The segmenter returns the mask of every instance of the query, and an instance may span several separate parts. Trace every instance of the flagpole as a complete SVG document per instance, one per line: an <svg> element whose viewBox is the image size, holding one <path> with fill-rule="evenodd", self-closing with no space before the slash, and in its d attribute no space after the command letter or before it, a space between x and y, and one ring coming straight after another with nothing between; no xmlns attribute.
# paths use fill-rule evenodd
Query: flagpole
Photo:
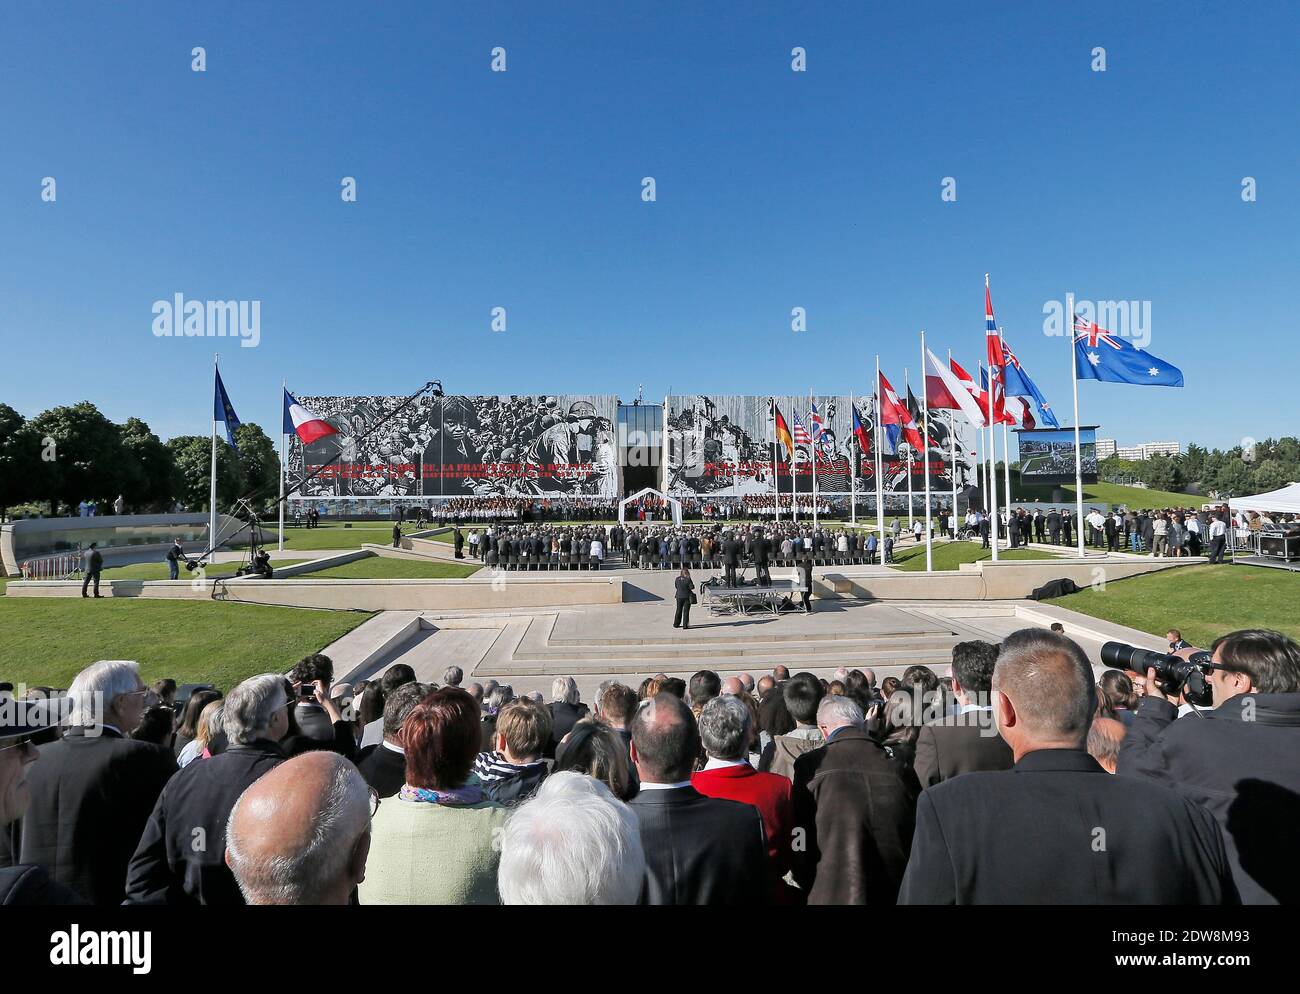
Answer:
<svg viewBox="0 0 1300 994"><path fill-rule="evenodd" d="M880 387L880 372L879 355L876 354L876 378L874 382L874 438L875 460L876 496L878 533L878 550L880 564L884 565L884 539L885 535L883 519L883 469L880 439L881 406Z"/></svg>
<svg viewBox="0 0 1300 994"><path fill-rule="evenodd" d="M1010 486L1009 451L1009 427L1004 420L1003 425L1004 478L1005 482L1006 507L1009 521L1012 511L1012 498ZM1005 357L1005 346L1002 336L1003 329L999 327L999 339ZM1005 384L1005 368L1002 375Z"/></svg>
<svg viewBox="0 0 1300 994"><path fill-rule="evenodd" d="M819 511L818 506L818 488L816 472L817 466L817 460L818 438L821 432L818 432L818 437L813 437L812 456L812 470L813 478L812 482L813 504L813 519L814 529L817 529L819 520L818 515ZM810 389L810 405L815 403L812 392Z"/></svg>
<svg viewBox="0 0 1300 994"><path fill-rule="evenodd" d="M281 554L284 550L285 530L285 477L286 436L284 432L283 415L280 442L280 487L278 537L278 550ZM283 394L287 389L287 382L282 379L282 395L280 399L282 409L284 400Z"/></svg>
<svg viewBox="0 0 1300 994"><path fill-rule="evenodd" d="M913 505L914 504L912 478L913 456L913 447L909 441L908 446L907 471L908 499L908 527L909 531L913 530L914 520ZM905 366L905 395L910 389L908 370ZM906 401L903 406L906 407Z"/></svg>
<svg viewBox="0 0 1300 994"><path fill-rule="evenodd" d="M850 414L850 448L852 460L850 479L851 487L851 526L856 526L856 475L858 471L860 458L857 441L857 436L852 425L853 412L856 407L856 397L850 392L851 409Z"/></svg>
<svg viewBox="0 0 1300 994"><path fill-rule="evenodd" d="M780 523L779 478L777 460L776 415L775 397L771 397L771 405L770 418L772 426L772 461L775 502L775 522Z"/></svg>
<svg viewBox="0 0 1300 994"><path fill-rule="evenodd" d="M798 490L797 486L798 458L798 449L796 444L792 449L790 453L791 459L791 474L792 478L791 495L792 506L791 509L792 520L796 525L798 522L798 507L797 500ZM797 411L791 406L792 418L797 419Z"/></svg>
<svg viewBox="0 0 1300 994"><path fill-rule="evenodd" d="M986 456L988 460L986 475L988 486L992 561L999 562L999 521L997 500L995 431L993 425L993 378L989 376L989 389L986 393L988 432L988 444L986 448ZM984 378L981 365L981 379Z"/></svg>
<svg viewBox="0 0 1300 994"><path fill-rule="evenodd" d="M950 419L951 463L950 469L952 481L952 505L950 519L950 529L951 537L955 540L958 530L957 526L958 504L958 485L957 474L958 470L957 455L957 421L955 412L950 412ZM951 372L951 348L948 352L949 369Z"/></svg>
<svg viewBox="0 0 1300 994"><path fill-rule="evenodd" d="M216 503L217 497L217 423L214 404L211 439L210 493L209 528L209 547L215 552L218 544ZM214 403L216 394L215 385L216 378L219 374L219 355L214 353Z"/></svg>
<svg viewBox="0 0 1300 994"><path fill-rule="evenodd" d="M921 435L924 453L923 461L925 481L926 572L933 572L932 553L932 521L929 462L929 449L928 392L925 388L926 359L925 354L925 332L921 329L921 370L922 374L921 387L923 395L922 400L922 418Z"/></svg>
<svg viewBox="0 0 1300 994"><path fill-rule="evenodd" d="M1083 528L1083 491L1080 442L1079 398L1074 327L1074 295L1069 291L1066 295L1066 315L1065 319L1068 323L1067 339L1070 345L1074 416L1076 495L1076 511L1075 530L1078 555L1082 558L1085 554Z"/></svg>

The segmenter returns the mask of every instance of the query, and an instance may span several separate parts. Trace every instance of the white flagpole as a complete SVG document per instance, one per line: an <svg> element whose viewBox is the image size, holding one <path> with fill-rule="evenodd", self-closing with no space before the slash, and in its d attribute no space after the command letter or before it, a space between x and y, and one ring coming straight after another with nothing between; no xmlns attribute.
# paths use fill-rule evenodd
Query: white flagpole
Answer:
<svg viewBox="0 0 1300 994"><path fill-rule="evenodd" d="M926 357L925 352L925 331L921 330L921 370L922 374L920 385L922 392L922 417L921 436L923 443L924 455L923 466L925 477L925 519L926 541L926 572L932 572L932 521L929 462L929 437L928 392L925 388Z"/></svg>
<svg viewBox="0 0 1300 994"><path fill-rule="evenodd" d="M884 564L884 532L883 513L884 508L883 495L883 466L880 442L881 405L879 357L877 353L876 358L876 377L873 390L875 408L873 412L874 418L874 437L877 517L878 529L878 545L879 563Z"/></svg>
<svg viewBox="0 0 1300 994"><path fill-rule="evenodd" d="M913 448L909 442L908 447L907 470L908 504L908 528L910 533L914 525L913 504L914 500L913 495L912 470L913 466ZM905 396L910 387L908 370L905 366ZM907 402L904 398L904 407Z"/></svg>
<svg viewBox="0 0 1300 994"><path fill-rule="evenodd" d="M1077 545L1077 552L1080 557L1085 556L1083 526L1083 492L1080 443L1079 398L1074 327L1074 295L1069 291L1066 295L1066 311L1065 320L1067 324L1066 337L1070 345L1072 385L1073 390L1074 418L1076 486L1076 519L1074 523Z"/></svg>
<svg viewBox="0 0 1300 994"><path fill-rule="evenodd" d="M817 466L817 459L818 439L814 436L812 448L812 469L813 479L812 483L813 505L813 519L814 529L818 528L818 487L816 474ZM810 421L811 419L811 405L815 404L815 400L810 389ZM810 428L810 431L815 429Z"/></svg>
<svg viewBox="0 0 1300 994"><path fill-rule="evenodd" d="M1009 426L1004 422L1003 429L1004 475L1005 486L1004 491L1006 498L1005 505L1009 521L1012 511L1012 498L1010 485L1009 452ZM1002 328L999 326L999 338L1002 343ZM1005 356L1005 346L1003 342L1003 355ZM1003 375L1005 383L1005 369Z"/></svg>
<svg viewBox="0 0 1300 994"><path fill-rule="evenodd" d="M852 460L850 479L851 487L851 525L856 527L856 476L858 471L860 459L860 451L858 447L856 434L853 430L852 425L853 411L856 406L856 397L850 392L851 409L850 414L850 449Z"/></svg>
<svg viewBox="0 0 1300 994"><path fill-rule="evenodd" d="M285 530L285 508L286 442L287 437L283 430L283 413L280 438L280 490L278 536L278 552L284 552ZM287 388L287 382L282 380L281 406L283 410L284 392Z"/></svg>
<svg viewBox="0 0 1300 994"><path fill-rule="evenodd" d="M950 532L954 541L958 531L958 489L957 432L957 423L956 412L949 411L951 451L951 464L950 468L952 483L952 504L950 518ZM949 369L951 370L951 348L948 352Z"/></svg>
<svg viewBox="0 0 1300 994"><path fill-rule="evenodd" d="M993 423L993 377L989 376L989 389L986 394L987 402L986 418L989 423L988 430L988 443L986 450L988 461L987 473L992 559L995 562L999 561L999 524L996 473L996 435Z"/></svg>
<svg viewBox="0 0 1300 994"><path fill-rule="evenodd" d="M798 449L796 444L790 454L791 462L790 461L792 479L791 494L791 511L793 523L798 523L798 488L797 484L798 462ZM795 409L791 406L792 418L798 417Z"/></svg>
<svg viewBox="0 0 1300 994"><path fill-rule="evenodd" d="M212 424L211 448L210 487L209 538L208 547L215 553L217 544L217 423L214 409ZM215 399L215 382L219 368L218 364L219 356L214 353L214 401Z"/></svg>
<svg viewBox="0 0 1300 994"><path fill-rule="evenodd" d="M775 397L771 397L770 419L772 428L772 462L775 505L775 522L780 523L779 477L777 458L776 417L776 408Z"/></svg>

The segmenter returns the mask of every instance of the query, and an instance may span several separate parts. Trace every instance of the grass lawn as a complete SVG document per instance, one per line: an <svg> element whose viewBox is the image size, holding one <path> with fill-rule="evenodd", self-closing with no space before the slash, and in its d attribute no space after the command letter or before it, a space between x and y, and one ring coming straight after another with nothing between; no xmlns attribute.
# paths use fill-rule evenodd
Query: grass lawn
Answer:
<svg viewBox="0 0 1300 994"><path fill-rule="evenodd" d="M1047 602L1163 637L1170 627L1178 628L1188 642L1206 649L1215 638L1233 630L1256 627L1272 628L1300 640L1300 626L1294 608L1300 593L1300 575L1281 570L1246 566L1202 565L1173 569L1114 582L1099 590L1090 589Z"/></svg>
<svg viewBox="0 0 1300 994"><path fill-rule="evenodd" d="M345 579L425 579L464 578L476 572L481 567L454 563L446 563L434 561L424 562L416 560L371 556L355 561L323 570L300 575L302 579L334 578Z"/></svg>
<svg viewBox="0 0 1300 994"><path fill-rule="evenodd" d="M1112 504L1122 504L1133 510L1174 507L1198 507L1208 499L1202 496L1133 487L1101 482L1084 486L1085 515L1089 502ZM1053 487L1044 485L1012 485L1012 496L1017 501L1031 501L1036 499L1046 502L1051 500ZM1063 487L1067 501L1075 501L1075 487L1071 484Z"/></svg>
<svg viewBox="0 0 1300 994"><path fill-rule="evenodd" d="M156 563L142 563L103 569L102 580L168 580L168 571L166 562ZM225 563L209 564L205 571L205 577L221 577L232 576L243 565L242 561ZM276 559L272 558L272 567L287 566L305 561L305 559ZM184 579L192 578L194 574L186 571L182 565L179 578Z"/></svg>
<svg viewBox="0 0 1300 994"><path fill-rule="evenodd" d="M365 543L391 544L394 522L365 521L351 523L351 527L345 528L342 523L323 523L316 529L285 527L285 550L305 551L356 548ZM267 535L267 549L273 556L279 542L275 529L269 529ZM404 533L415 530L408 525L403 528Z"/></svg>
<svg viewBox="0 0 1300 994"><path fill-rule="evenodd" d="M212 682L225 691L247 676L262 672L283 672L304 655L321 649L372 616L362 612L339 612L215 602L107 599L101 605L79 598L0 598L0 680L65 688L80 669L101 658L138 660L146 683L167 676L182 682Z"/></svg>
<svg viewBox="0 0 1300 994"><path fill-rule="evenodd" d="M932 561L934 570L957 570L961 564L991 559L991 549L983 549L977 542L954 542L932 543ZM904 546L894 545L894 568L904 571L925 571L925 546L923 542ZM999 560L1037 560L1053 558L1052 554L1028 549L1009 550L1004 548L999 551Z"/></svg>

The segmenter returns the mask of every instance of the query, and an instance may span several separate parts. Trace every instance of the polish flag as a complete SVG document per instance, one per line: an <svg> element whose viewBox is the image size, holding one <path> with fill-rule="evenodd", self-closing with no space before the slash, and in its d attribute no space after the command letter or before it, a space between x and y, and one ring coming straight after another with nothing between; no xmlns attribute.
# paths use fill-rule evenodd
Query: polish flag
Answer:
<svg viewBox="0 0 1300 994"><path fill-rule="evenodd" d="M285 388L284 393L283 434L295 433L304 445L310 444L330 435L337 434L337 430L300 403Z"/></svg>

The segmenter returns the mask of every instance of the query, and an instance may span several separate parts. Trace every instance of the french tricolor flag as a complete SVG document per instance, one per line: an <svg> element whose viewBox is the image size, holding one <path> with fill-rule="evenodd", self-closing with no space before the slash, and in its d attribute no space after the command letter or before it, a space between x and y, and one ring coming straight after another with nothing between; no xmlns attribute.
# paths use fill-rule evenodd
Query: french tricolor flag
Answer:
<svg viewBox="0 0 1300 994"><path fill-rule="evenodd" d="M285 389L284 400L283 434L295 433L304 445L310 444L330 435L337 434L337 430L301 404Z"/></svg>

